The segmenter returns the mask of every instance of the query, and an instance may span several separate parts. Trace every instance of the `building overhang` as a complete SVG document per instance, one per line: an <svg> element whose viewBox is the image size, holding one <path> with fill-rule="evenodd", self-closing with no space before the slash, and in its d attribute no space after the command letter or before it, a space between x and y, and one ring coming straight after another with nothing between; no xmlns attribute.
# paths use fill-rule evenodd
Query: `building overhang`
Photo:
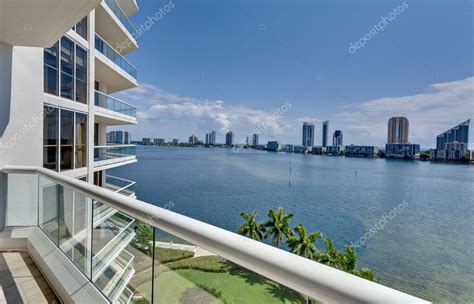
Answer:
<svg viewBox="0 0 474 304"><path fill-rule="evenodd" d="M101 0L0 0L0 41L13 46L48 47L52 46L56 41L91 11L98 6Z"/></svg>

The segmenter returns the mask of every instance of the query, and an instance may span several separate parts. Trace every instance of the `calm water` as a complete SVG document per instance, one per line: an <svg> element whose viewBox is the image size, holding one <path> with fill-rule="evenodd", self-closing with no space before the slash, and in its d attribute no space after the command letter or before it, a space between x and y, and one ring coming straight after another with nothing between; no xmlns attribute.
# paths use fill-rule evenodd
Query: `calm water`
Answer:
<svg viewBox="0 0 474 304"><path fill-rule="evenodd" d="M301 222L310 230L317 230L332 238L340 248L359 239L395 207L404 202L406 207L368 240L364 247L358 248L358 267L371 267L381 283L435 302L455 302L474 303L474 166L438 164L397 160L327 157L308 155L276 153L248 150L238 153L225 149L137 147L138 163L113 170L109 173L137 181L137 194L139 199L164 207L170 200L174 204L172 210L235 232L241 222L240 211L258 211L259 220L263 220L269 208L283 207L287 211L294 213L293 226Z"/></svg>

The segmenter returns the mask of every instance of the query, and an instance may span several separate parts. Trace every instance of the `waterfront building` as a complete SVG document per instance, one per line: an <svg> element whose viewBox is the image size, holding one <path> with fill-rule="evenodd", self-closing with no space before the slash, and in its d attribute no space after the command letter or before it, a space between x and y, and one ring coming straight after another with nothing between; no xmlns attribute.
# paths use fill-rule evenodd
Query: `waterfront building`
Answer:
<svg viewBox="0 0 474 304"><path fill-rule="evenodd" d="M252 146L252 137L250 136L246 136L245 143L246 146Z"/></svg>
<svg viewBox="0 0 474 304"><path fill-rule="evenodd" d="M291 144L286 144L280 149L285 152L292 153L294 152L295 146Z"/></svg>
<svg viewBox="0 0 474 304"><path fill-rule="evenodd" d="M388 158L405 158L414 159L417 154L419 154L420 150L420 145L418 144L410 144L406 143L408 144L386 144L385 153L385 157Z"/></svg>
<svg viewBox="0 0 474 304"><path fill-rule="evenodd" d="M350 146L345 146L344 151L346 156L367 157L376 157L379 151L378 147L374 146L366 146L348 145Z"/></svg>
<svg viewBox="0 0 474 304"><path fill-rule="evenodd" d="M165 145L166 143L166 139L164 138L158 138L154 139L154 144L157 145Z"/></svg>
<svg viewBox="0 0 474 304"><path fill-rule="evenodd" d="M197 144L199 141L198 137L193 134L193 135L190 136L188 142L190 144Z"/></svg>
<svg viewBox="0 0 474 304"><path fill-rule="evenodd" d="M322 146L323 148L327 147L329 125L329 121L325 121L323 122L322 135Z"/></svg>
<svg viewBox="0 0 474 304"><path fill-rule="evenodd" d="M124 303L134 295L129 284L134 270L127 264L130 259L129 252L136 234L133 230L137 223L135 219L98 200L93 200L62 185L53 179L69 178L110 195L114 192L128 198L134 198L133 182L109 174L108 170L136 162L135 146L130 145L130 133L123 131L113 131L107 134L107 127L137 124L135 107L110 95L138 86L137 71L124 57L139 47L124 21L138 10L135 0L110 1L87 0L61 1L45 0L36 1L0 1L0 67L2 80L0 84L0 119L2 144L14 138L20 126L30 119L35 125L10 147L0 154L0 170L9 164L35 167L31 175L14 179L13 175L5 178L12 201L6 211L2 195L0 199L0 231L6 226L33 226L30 240L6 242L13 246L24 243L50 282L64 303L80 302L82 293L84 303L103 302ZM115 47L124 41L129 42L119 51ZM2 218L8 214L18 214L6 221ZM5 246L5 239L0 236L0 247ZM0 286L0 303L2 299L4 285ZM41 298L36 298L29 302L46 302ZM0 184L0 194L7 190ZM19 298L11 302L27 302ZM11 187L15 182L17 191ZM33 182L37 188L33 190Z"/></svg>
<svg viewBox="0 0 474 304"><path fill-rule="evenodd" d="M259 144L259 134L256 134L256 133L252 135L252 145L253 147L257 147Z"/></svg>
<svg viewBox="0 0 474 304"><path fill-rule="evenodd" d="M306 147L312 147L314 144L314 128L315 130L314 124L306 122L303 123L302 132L302 145Z"/></svg>
<svg viewBox="0 0 474 304"><path fill-rule="evenodd" d="M310 152L311 151L311 147L301 146L294 146L293 148L293 152L296 153L300 153L305 154Z"/></svg>
<svg viewBox="0 0 474 304"><path fill-rule="evenodd" d="M343 146L343 132L340 130L336 130L333 135L333 145L334 147L339 146L339 147Z"/></svg>
<svg viewBox="0 0 474 304"><path fill-rule="evenodd" d="M173 139L172 140L172 144L175 145L179 145L180 141L179 139L175 138Z"/></svg>
<svg viewBox="0 0 474 304"><path fill-rule="evenodd" d="M391 117L388 122L388 127L387 144L407 144L409 139L409 120L405 117Z"/></svg>
<svg viewBox="0 0 474 304"><path fill-rule="evenodd" d="M268 141L266 147L267 150L270 151L279 151L280 149L280 145L278 141Z"/></svg>
<svg viewBox="0 0 474 304"><path fill-rule="evenodd" d="M108 133L107 133L106 137L107 139L107 143L114 144L130 144L131 138L131 136L129 132L125 131L112 131Z"/></svg>
<svg viewBox="0 0 474 304"><path fill-rule="evenodd" d="M228 131L225 136L225 144L228 146L232 146L234 143L234 135L232 131Z"/></svg>
<svg viewBox="0 0 474 304"><path fill-rule="evenodd" d="M152 145L154 144L154 140L151 138L142 138L142 144L145 145Z"/></svg>
<svg viewBox="0 0 474 304"><path fill-rule="evenodd" d="M216 132L214 131L209 132L211 133L206 133L205 142L206 145L215 145L216 143Z"/></svg>
<svg viewBox="0 0 474 304"><path fill-rule="evenodd" d="M448 160L452 161L455 160L459 160L469 157L468 143L469 137L469 130L470 120L468 120L448 130L437 136L436 151L432 155L432 160Z"/></svg>
<svg viewBox="0 0 474 304"><path fill-rule="evenodd" d="M326 147L326 154L331 155L340 155L340 154L342 151L342 145L332 145L334 146L330 146Z"/></svg>

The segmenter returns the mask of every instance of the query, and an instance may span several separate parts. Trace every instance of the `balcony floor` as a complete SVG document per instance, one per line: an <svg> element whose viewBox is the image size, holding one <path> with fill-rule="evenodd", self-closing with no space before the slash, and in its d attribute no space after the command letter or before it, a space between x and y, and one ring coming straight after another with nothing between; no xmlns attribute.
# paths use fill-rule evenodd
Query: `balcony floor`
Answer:
<svg viewBox="0 0 474 304"><path fill-rule="evenodd" d="M25 252L0 252L0 303L61 303L39 270L30 256Z"/></svg>

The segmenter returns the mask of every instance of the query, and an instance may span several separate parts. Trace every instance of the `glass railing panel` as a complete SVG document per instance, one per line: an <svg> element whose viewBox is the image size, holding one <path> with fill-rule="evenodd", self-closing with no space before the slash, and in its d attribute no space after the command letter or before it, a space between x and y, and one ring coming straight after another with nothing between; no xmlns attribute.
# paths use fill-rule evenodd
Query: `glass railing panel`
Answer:
<svg viewBox="0 0 474 304"><path fill-rule="evenodd" d="M95 93L95 105L121 114L136 117L136 108L120 100L97 91Z"/></svg>
<svg viewBox="0 0 474 304"><path fill-rule="evenodd" d="M282 285L277 283L225 259L204 248L194 245L155 228L155 242L154 259L155 263L154 280L154 303L262 303L307 303L307 297Z"/></svg>
<svg viewBox="0 0 474 304"><path fill-rule="evenodd" d="M95 48L109 59L134 78L137 79L137 69L131 64L121 55L117 52L108 44L101 38L96 34L95 39Z"/></svg>
<svg viewBox="0 0 474 304"><path fill-rule="evenodd" d="M99 161L111 161L112 164L116 159L128 157L132 156L136 156L136 145L121 145L119 146L107 146L95 147L94 152L94 161L98 162Z"/></svg>
<svg viewBox="0 0 474 304"><path fill-rule="evenodd" d="M136 182L124 179L109 175L108 176L107 174L106 179L105 187L108 189L126 196L134 196L135 194L135 188Z"/></svg>
<svg viewBox="0 0 474 304"><path fill-rule="evenodd" d="M152 269L153 264L150 251L153 247L150 245L146 246L145 241L149 239L148 234L153 232L151 226L142 223L117 211L114 215L93 229L93 243L92 280L96 287L113 303L151 303Z"/></svg>
<svg viewBox="0 0 474 304"><path fill-rule="evenodd" d="M92 200L82 194L61 185L43 176L39 176L39 227L80 270L89 278L91 274L91 230Z"/></svg>
<svg viewBox="0 0 474 304"><path fill-rule="evenodd" d="M90 274L91 257L90 250L90 240L92 225L90 218L92 213L91 209L90 199L81 194L65 188L64 188L64 200L60 203L59 230L59 245L62 251L75 263L77 267L85 273Z"/></svg>
<svg viewBox="0 0 474 304"><path fill-rule="evenodd" d="M60 197L62 190L62 186L53 181L49 179L44 177L39 177L39 226L46 235L58 246L59 240L59 211Z"/></svg>
<svg viewBox="0 0 474 304"><path fill-rule="evenodd" d="M135 28L129 19L118 5L115 0L104 0L104 1L117 17L125 27L131 34L135 32Z"/></svg>

